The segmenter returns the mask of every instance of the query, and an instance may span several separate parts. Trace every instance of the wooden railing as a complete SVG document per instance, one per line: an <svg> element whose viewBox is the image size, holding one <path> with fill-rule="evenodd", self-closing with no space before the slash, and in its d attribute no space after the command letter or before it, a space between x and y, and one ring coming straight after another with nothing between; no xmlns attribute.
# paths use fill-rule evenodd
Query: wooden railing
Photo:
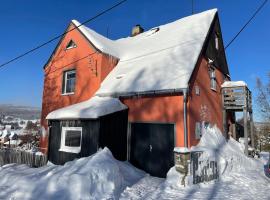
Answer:
<svg viewBox="0 0 270 200"><path fill-rule="evenodd" d="M236 87L223 87L222 89L223 117L223 129L224 135L227 139L229 138L228 131L227 111L232 112L243 112L244 126L245 150L245 153L248 157L248 138L250 135L251 141L251 145L254 149L254 131L253 121L252 100L252 96L250 90L246 87L248 86L238 86ZM248 133L248 126L250 126L250 133Z"/></svg>
<svg viewBox="0 0 270 200"><path fill-rule="evenodd" d="M224 109L229 110L241 111L241 109L242 111L245 107L248 111L252 109L252 105L251 94L250 90L246 87L244 86L240 86L238 87L234 87L222 88L222 93L223 103Z"/></svg>
<svg viewBox="0 0 270 200"><path fill-rule="evenodd" d="M12 149L0 149L0 166L13 163L21 164L25 164L31 167L39 167L43 166L47 164L47 156L42 154L36 154L38 153L24 151Z"/></svg>

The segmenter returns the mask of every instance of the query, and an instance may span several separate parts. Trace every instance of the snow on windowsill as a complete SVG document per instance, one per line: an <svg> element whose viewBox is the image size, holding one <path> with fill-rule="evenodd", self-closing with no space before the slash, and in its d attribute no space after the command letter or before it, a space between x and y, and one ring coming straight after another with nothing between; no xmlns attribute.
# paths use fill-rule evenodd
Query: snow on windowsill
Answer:
<svg viewBox="0 0 270 200"><path fill-rule="evenodd" d="M81 152L81 147L78 148L76 147L73 148L64 146L65 147L61 147L59 150L59 151L64 152L73 153L77 154Z"/></svg>

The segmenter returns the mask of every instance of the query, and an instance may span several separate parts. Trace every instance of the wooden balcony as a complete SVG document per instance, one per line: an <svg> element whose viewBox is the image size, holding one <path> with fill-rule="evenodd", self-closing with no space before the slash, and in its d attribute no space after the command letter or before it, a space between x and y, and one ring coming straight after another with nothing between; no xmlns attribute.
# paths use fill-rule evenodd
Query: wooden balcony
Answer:
<svg viewBox="0 0 270 200"><path fill-rule="evenodd" d="M251 91L245 86L238 86L236 87L226 87L222 88L222 95L223 105L223 109L233 111L242 111L246 109L248 113L249 112L252 112L252 104Z"/></svg>
<svg viewBox="0 0 270 200"><path fill-rule="evenodd" d="M235 82L230 82L230 81L222 85L222 92L223 114L223 130L225 137L229 138L228 135L228 123L227 112L243 112L244 126L245 149L245 154L248 155L248 138L250 135L251 141L251 145L254 149L254 127L253 122L252 101L252 97L251 92L243 81ZM247 129L249 125L250 129Z"/></svg>

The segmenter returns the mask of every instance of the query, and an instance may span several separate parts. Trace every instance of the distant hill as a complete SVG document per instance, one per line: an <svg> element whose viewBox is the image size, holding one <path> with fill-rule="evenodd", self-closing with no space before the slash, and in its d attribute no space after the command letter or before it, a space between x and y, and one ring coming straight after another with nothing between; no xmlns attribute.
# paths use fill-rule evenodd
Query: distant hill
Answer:
<svg viewBox="0 0 270 200"><path fill-rule="evenodd" d="M25 106L21 106L9 104L0 104L0 115L8 115L19 118L24 119L30 120L33 119L38 119L40 118L41 110L40 108L36 107Z"/></svg>

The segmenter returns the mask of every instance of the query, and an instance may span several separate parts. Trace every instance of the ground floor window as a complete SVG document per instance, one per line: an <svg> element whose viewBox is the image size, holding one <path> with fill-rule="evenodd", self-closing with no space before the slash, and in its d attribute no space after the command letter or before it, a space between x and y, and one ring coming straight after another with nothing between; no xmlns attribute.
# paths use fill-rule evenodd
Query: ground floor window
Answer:
<svg viewBox="0 0 270 200"><path fill-rule="evenodd" d="M74 153L79 153L81 150L82 129L82 127L62 127L61 138L61 145L59 151L69 152Z"/></svg>

